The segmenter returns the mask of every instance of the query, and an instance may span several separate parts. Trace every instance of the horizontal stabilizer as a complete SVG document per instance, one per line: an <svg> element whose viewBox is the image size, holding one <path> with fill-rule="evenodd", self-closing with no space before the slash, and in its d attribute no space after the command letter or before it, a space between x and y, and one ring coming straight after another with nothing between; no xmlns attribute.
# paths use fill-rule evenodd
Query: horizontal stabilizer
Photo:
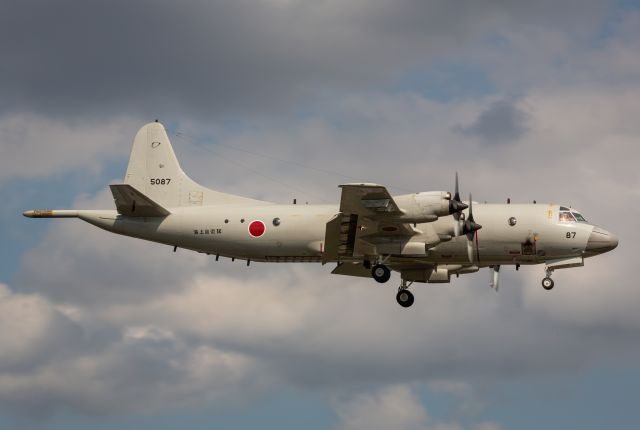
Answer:
<svg viewBox="0 0 640 430"><path fill-rule="evenodd" d="M132 186L128 184L114 184L109 186L114 198L118 213L128 216L137 217L164 217L171 213L137 190Z"/></svg>

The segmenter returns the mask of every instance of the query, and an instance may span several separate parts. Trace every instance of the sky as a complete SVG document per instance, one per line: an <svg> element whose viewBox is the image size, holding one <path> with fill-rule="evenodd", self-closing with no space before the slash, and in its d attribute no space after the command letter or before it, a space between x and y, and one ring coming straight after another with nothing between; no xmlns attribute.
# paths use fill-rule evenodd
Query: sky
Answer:
<svg viewBox="0 0 640 430"><path fill-rule="evenodd" d="M635 1L332 0L100 1L0 0L0 290L0 427L4 429L217 428L459 430L636 427L640 375L640 290L634 270L640 231L632 226L640 214L640 147L640 3ZM164 123L183 168L193 179L216 190L277 202L338 203L339 184L355 180L382 183L395 193L452 189L455 172L459 172L461 192L487 202L554 202L578 208L588 220L620 236L617 250L586 261L584 267L554 272L555 290L542 290L543 266L503 268L500 293L490 290L488 270L454 279L451 284L415 285L416 304L408 310L399 307L394 298L399 275L383 286L366 279L330 275L331 267L311 264L242 264L106 233L78 220L31 220L20 216L24 210L43 208L114 208L107 184L122 181L135 131L155 118Z"/></svg>

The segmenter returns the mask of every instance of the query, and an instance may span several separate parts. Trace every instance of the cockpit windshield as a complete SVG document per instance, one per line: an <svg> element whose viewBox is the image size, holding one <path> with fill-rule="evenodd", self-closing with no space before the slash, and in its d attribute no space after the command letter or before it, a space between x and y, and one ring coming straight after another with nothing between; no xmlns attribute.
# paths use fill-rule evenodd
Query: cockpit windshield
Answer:
<svg viewBox="0 0 640 430"><path fill-rule="evenodd" d="M587 221L580 213L573 211L572 214L576 219L578 222L582 222L586 223Z"/></svg>
<svg viewBox="0 0 640 430"><path fill-rule="evenodd" d="M578 212L569 208L560 205L559 212L559 222L578 222L587 223L587 220Z"/></svg>
<svg viewBox="0 0 640 430"><path fill-rule="evenodd" d="M562 222L574 222L576 221L574 217L572 216L571 212L567 211L561 211L559 214L559 221Z"/></svg>

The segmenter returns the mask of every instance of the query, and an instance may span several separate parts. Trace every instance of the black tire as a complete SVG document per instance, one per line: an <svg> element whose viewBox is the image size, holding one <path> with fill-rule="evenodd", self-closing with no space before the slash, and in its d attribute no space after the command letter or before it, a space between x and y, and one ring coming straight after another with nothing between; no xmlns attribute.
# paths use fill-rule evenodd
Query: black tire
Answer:
<svg viewBox="0 0 640 430"><path fill-rule="evenodd" d="M396 299L399 305L406 308L411 306L414 302L414 298L413 294L409 291L405 289L406 290L400 290L397 294Z"/></svg>
<svg viewBox="0 0 640 430"><path fill-rule="evenodd" d="M549 277L544 277L542 281L542 285L545 290L550 290L554 288L554 281Z"/></svg>
<svg viewBox="0 0 640 430"><path fill-rule="evenodd" d="M386 283L390 279L391 275L391 270L386 266L381 264L377 264L371 269L372 276L377 282L382 283Z"/></svg>

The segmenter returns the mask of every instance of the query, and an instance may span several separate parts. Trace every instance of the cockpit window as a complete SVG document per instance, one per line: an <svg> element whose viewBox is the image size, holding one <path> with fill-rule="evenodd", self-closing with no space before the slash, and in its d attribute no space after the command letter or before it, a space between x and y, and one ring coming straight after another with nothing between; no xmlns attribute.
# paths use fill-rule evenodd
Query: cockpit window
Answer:
<svg viewBox="0 0 640 430"><path fill-rule="evenodd" d="M579 213L574 211L572 214L576 219L579 222L587 222L585 218Z"/></svg>
<svg viewBox="0 0 640 430"><path fill-rule="evenodd" d="M575 218L573 216L571 212L567 211L562 211L560 212L559 213L559 221L562 222L575 222Z"/></svg>
<svg viewBox="0 0 640 430"><path fill-rule="evenodd" d="M569 211L570 209L566 207L562 206L560 206L559 210L562 211Z"/></svg>

